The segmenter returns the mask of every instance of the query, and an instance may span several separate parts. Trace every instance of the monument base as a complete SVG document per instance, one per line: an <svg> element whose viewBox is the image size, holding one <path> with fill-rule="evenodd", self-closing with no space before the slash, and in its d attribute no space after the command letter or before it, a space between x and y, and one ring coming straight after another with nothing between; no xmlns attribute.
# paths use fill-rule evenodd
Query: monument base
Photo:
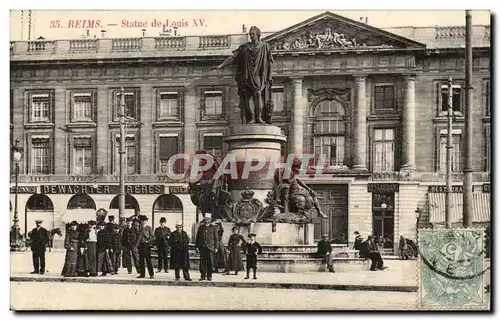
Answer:
<svg viewBox="0 0 500 320"><path fill-rule="evenodd" d="M247 226L239 226L240 234L248 240L248 234L252 232L256 234L256 241L263 245L274 245L278 246L283 245L314 245L314 224L311 223L307 224L276 223L274 227L272 222L258 222ZM231 230L235 223L223 222L224 233L222 239L225 245L227 245L229 237L232 233ZM198 223L194 223L192 231L193 233L192 242L194 242L196 237L196 233L200 224Z"/></svg>

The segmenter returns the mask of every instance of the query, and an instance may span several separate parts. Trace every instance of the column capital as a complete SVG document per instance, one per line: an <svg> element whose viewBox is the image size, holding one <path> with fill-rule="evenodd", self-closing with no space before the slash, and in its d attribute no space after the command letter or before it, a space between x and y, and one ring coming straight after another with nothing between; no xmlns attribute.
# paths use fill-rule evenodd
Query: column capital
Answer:
<svg viewBox="0 0 500 320"><path fill-rule="evenodd" d="M367 75L365 74L354 74L352 75L356 82L365 82L367 78Z"/></svg>
<svg viewBox="0 0 500 320"><path fill-rule="evenodd" d="M407 81L415 81L416 75L417 74L404 74L406 75L402 75L404 76L404 80Z"/></svg>
<svg viewBox="0 0 500 320"><path fill-rule="evenodd" d="M294 76L296 77L288 77L291 79L292 83L302 83L303 81L303 77L299 76Z"/></svg>

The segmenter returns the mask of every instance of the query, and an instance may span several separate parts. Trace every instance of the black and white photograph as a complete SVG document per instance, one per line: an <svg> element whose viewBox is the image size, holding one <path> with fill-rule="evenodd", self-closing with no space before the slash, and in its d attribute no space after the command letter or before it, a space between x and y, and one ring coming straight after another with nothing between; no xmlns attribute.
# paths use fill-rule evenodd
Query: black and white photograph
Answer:
<svg viewBox="0 0 500 320"><path fill-rule="evenodd" d="M491 12L486 10L411 11L327 10L194 11L186 10L60 10L10 9L10 185L10 258L10 311L491 311L491 246L492 88Z"/></svg>

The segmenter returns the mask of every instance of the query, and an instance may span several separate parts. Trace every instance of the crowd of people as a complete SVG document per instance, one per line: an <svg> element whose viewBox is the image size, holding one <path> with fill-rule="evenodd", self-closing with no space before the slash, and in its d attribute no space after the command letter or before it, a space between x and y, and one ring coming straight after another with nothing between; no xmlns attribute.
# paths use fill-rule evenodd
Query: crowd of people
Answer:
<svg viewBox="0 0 500 320"><path fill-rule="evenodd" d="M173 233L166 225L166 220L163 216L160 220L160 226L153 230L148 224L148 216L137 214L129 218L120 219L119 223L115 223L114 216L108 216L108 221L101 219L80 223L76 221L69 223L64 242L66 253L61 275L67 277L75 277L79 276L90 277L112 275L118 274L122 265L130 275L135 270L140 278L145 278L147 269L150 278L154 278L154 270L151 257L151 249L156 247L158 260L157 269L158 273L163 271L168 273L170 269L175 269L175 279L179 281L181 269L183 277L186 281L191 281L190 271L189 237L183 229L183 225L177 221ZM250 270L253 270L253 279L257 279L256 275L257 265L257 256L262 253L262 248L256 240L255 233L250 233L248 241L239 234L239 228L235 226L232 230L232 234L229 238L227 251L222 239L224 232L222 221L216 220L212 222L210 214L206 214L198 230L195 241L196 250L200 255L200 262L199 267L201 275L200 280L212 281L212 274L223 270L224 275L230 275L231 270L237 275L243 268L242 254L246 254L247 272L245 279L249 279ZM30 236L34 270L31 274L45 274L45 253L49 238L49 232L42 227L43 220L35 220L36 226L28 235Z"/></svg>

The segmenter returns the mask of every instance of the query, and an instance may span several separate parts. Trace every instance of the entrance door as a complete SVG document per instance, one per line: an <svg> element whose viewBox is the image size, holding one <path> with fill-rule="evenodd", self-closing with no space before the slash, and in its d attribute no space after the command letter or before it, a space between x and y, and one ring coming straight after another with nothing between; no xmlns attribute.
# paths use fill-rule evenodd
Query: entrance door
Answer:
<svg viewBox="0 0 500 320"><path fill-rule="evenodd" d="M383 248L392 249L394 240L394 193L372 193L372 202L373 234L380 237L384 237L384 243Z"/></svg>
<svg viewBox="0 0 500 320"><path fill-rule="evenodd" d="M319 200L320 206L323 212L327 215L328 219L324 219L317 217L316 213L313 213L314 233L314 237L315 241L319 241L323 234L328 234L331 240L338 237L342 234L347 238L348 230L348 190L347 185L318 185L310 187L317 192L322 199Z"/></svg>

